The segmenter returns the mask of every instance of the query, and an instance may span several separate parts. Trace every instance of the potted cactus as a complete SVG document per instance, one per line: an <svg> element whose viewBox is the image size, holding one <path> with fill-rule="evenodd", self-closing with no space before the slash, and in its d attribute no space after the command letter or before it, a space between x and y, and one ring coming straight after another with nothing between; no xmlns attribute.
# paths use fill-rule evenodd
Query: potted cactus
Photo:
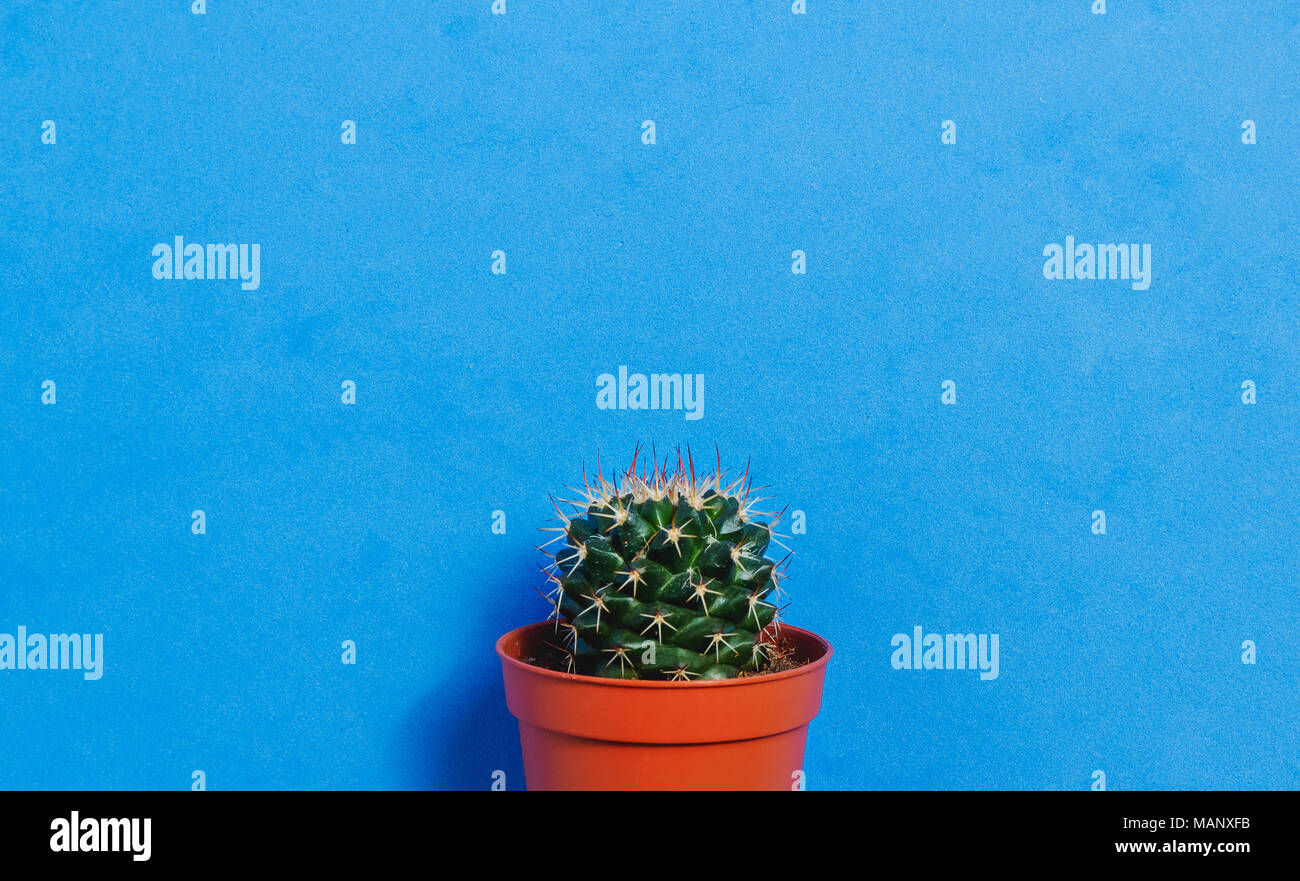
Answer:
<svg viewBox="0 0 1300 881"><path fill-rule="evenodd" d="M830 645L815 634L779 623L782 565L768 557L778 516L760 512L747 471L730 482L720 467L699 480L689 453L684 465L679 452L675 471L656 461L646 467L635 453L630 468L610 481L598 470L560 514L547 574L551 620L513 630L498 640L509 708L518 720L529 789L802 789L802 759L808 724L818 711Z"/></svg>

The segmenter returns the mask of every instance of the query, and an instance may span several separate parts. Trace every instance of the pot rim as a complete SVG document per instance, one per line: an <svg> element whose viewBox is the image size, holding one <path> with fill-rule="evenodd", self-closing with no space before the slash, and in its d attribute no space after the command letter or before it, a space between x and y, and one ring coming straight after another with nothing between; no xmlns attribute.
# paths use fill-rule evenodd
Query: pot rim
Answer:
<svg viewBox="0 0 1300 881"><path fill-rule="evenodd" d="M698 689L736 687L774 682L816 673L825 668L834 651L829 641L814 632L782 623L782 629L797 632L813 642L824 651L819 658L796 668L775 673L708 681L673 681L627 680L562 672L530 664L507 653L503 647L507 640L528 631L541 629L552 623L548 620L519 627L505 633L495 642L495 651L502 662L520 671L556 680L617 688L650 689Z"/></svg>

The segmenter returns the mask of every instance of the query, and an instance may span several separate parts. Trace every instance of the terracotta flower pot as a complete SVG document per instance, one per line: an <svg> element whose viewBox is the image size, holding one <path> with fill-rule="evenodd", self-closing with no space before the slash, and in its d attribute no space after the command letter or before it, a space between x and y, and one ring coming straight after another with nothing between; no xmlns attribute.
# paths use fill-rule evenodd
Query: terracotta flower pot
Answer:
<svg viewBox="0 0 1300 881"><path fill-rule="evenodd" d="M673 682L622 680L567 674L525 663L553 633L553 623L545 622L512 630L497 641L496 650L502 661L508 707L518 719L527 786L531 790L727 790L792 789L801 776L807 726L819 710L825 669L832 653L829 643L811 632L788 626L781 627L782 638L789 639L802 666L778 673L716 681Z"/></svg>

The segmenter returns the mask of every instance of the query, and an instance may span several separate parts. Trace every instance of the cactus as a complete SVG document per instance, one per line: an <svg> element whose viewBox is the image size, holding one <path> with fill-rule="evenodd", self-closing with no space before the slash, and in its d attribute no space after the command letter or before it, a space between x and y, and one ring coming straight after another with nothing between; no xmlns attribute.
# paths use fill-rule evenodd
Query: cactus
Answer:
<svg viewBox="0 0 1300 881"><path fill-rule="evenodd" d="M692 458L683 466L680 451L672 474L656 461L649 469L638 463L639 449L626 472L609 481L597 470L593 483L584 473L584 489L576 500L559 500L573 508L568 515L556 504L560 525L551 529L559 534L549 544L565 541L546 570L556 624L569 672L607 677L681 681L725 679L764 671L779 626L777 601L786 557L779 564L765 556L772 541L784 548L772 530L781 516L757 511L748 471L728 484L720 466L709 476L697 481Z"/></svg>

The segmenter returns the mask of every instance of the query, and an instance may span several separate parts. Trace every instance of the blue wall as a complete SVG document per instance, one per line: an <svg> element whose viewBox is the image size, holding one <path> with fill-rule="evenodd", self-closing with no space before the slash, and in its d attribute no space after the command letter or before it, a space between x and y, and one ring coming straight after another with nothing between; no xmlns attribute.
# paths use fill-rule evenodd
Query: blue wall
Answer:
<svg viewBox="0 0 1300 881"><path fill-rule="evenodd" d="M197 769L211 788L486 788L495 769L522 785L516 730L505 709L492 642L504 630L543 617L536 529L552 514L547 494L579 479L583 458L626 459L637 441L721 452L807 517L807 535L794 536L788 620L826 635L837 647L806 761L810 788L1089 788L1100 769L1110 789L1300 786L1297 429L1300 341L1294 278L1300 118L1295 4L1113 1L1097 16L1087 0L945 4L808 1L808 15L791 15L790 0L736 3L509 2L506 16L491 16L490 2L208 3L205 16L173 3L8 3L0 11L0 274L0 631L104 633L103 679L68 671L0 670L0 786L52 788L188 788ZM619 367L705 374L705 417L596 409L595 377ZM154 280L152 248L179 235L192 242L261 243L261 283ZM891 637L924 630L1000 634L1000 675L893 669ZM1043 247L1066 240L1152 244L1152 285L1043 278ZM341 381L356 381L357 405L341 404ZM357 121L357 143L341 144L341 121ZM807 275L791 273L792 251L807 252ZM341 664L342 641L356 641L357 664ZM507 252L507 275L491 274L494 250ZM206 535L192 534L192 510L206 512ZM41 143L43 120L56 121L57 143ZM56 381L56 404L40 403L45 379ZM942 121L956 122L957 143L941 142Z"/></svg>

